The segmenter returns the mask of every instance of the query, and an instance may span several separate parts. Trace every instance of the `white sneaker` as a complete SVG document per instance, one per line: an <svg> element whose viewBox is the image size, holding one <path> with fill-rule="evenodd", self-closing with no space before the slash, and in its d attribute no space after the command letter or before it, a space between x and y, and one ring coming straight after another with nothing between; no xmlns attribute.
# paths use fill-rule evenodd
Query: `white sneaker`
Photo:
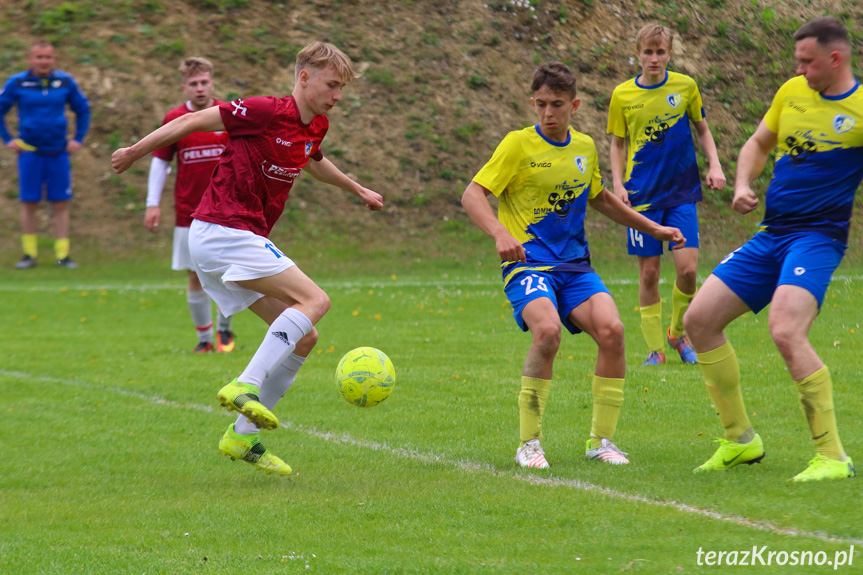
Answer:
<svg viewBox="0 0 863 575"><path fill-rule="evenodd" d="M609 464L620 465L628 464L629 460L625 457L627 453L623 452L608 439L602 438L600 447L593 449L590 448L591 442L589 439L586 445L586 456L590 459L595 459Z"/></svg>
<svg viewBox="0 0 863 575"><path fill-rule="evenodd" d="M524 445L517 449L517 453L515 459L518 464L522 467L530 468L547 469L549 465L545 458L543 449L541 448L539 439L533 439L526 442Z"/></svg>

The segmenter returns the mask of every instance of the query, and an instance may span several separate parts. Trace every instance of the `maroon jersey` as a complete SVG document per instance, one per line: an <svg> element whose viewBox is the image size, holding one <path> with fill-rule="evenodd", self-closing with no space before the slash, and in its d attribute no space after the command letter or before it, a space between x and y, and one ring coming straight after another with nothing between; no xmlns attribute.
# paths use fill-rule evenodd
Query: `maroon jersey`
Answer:
<svg viewBox="0 0 863 575"><path fill-rule="evenodd" d="M237 229L247 230L266 238L281 214L293 183L310 159L323 160L320 145L328 129L327 116L317 116L308 124L303 124L293 96L284 98L258 97L237 100L219 105L222 120L229 134L229 141L210 182L193 217L199 220Z"/></svg>
<svg viewBox="0 0 863 575"><path fill-rule="evenodd" d="M176 155L178 159L177 177L174 191L176 213L175 226L180 227L190 227L192 219L192 215L209 183L214 169L218 163L219 158L228 143L228 134L224 132L194 132L172 145L153 151L154 156L168 162ZM186 103L168 112L163 121L163 125L181 116L195 111ZM215 100L215 106L223 103Z"/></svg>

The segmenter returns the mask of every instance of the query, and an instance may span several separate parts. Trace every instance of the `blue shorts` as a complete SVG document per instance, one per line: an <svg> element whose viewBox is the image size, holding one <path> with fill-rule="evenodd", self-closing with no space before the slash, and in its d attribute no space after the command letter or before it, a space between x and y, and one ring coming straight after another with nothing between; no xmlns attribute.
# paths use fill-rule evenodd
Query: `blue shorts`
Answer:
<svg viewBox="0 0 863 575"><path fill-rule="evenodd" d="M686 239L685 248L699 248L699 229L696 203L688 203L665 209L642 211L641 214L652 221L664 226L676 227L680 229ZM663 255L663 242L629 227L627 244L628 248L628 254L645 257ZM669 242L668 251L674 247L674 242Z"/></svg>
<svg viewBox="0 0 863 575"><path fill-rule="evenodd" d="M770 303L778 285L794 285L804 288L815 296L820 309L832 275L844 256L847 245L816 232L801 232L776 236L766 232L759 232L745 244L725 257L712 272L757 314Z"/></svg>
<svg viewBox="0 0 863 575"><path fill-rule="evenodd" d="M513 308L514 320L523 331L529 331L522 317L523 308L530 302L541 297L549 298L557 309L562 324L574 335L582 331L569 321L568 317L572 310L592 296L598 293L609 293L597 273L582 273L526 270L512 277L505 287L505 293Z"/></svg>
<svg viewBox="0 0 863 575"><path fill-rule="evenodd" d="M46 193L48 202L66 201L72 199L69 153L65 151L57 155L43 155L33 152L20 152L18 156L20 195L20 202L39 203L43 197L43 189Z"/></svg>

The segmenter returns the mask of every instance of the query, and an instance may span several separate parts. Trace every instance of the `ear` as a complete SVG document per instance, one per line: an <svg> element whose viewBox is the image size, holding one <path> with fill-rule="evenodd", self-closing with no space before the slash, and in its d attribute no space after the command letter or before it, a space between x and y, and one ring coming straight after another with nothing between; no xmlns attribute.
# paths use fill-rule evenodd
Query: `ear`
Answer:
<svg viewBox="0 0 863 575"><path fill-rule="evenodd" d="M308 84L309 78L310 76L308 71L306 70L302 70L299 72L298 81L299 79L299 83L304 89Z"/></svg>
<svg viewBox="0 0 863 575"><path fill-rule="evenodd" d="M532 96L530 99L530 101L531 107L535 107L535 100Z"/></svg>
<svg viewBox="0 0 863 575"><path fill-rule="evenodd" d="M572 104L571 113L575 113L578 108L579 108L580 104L580 100L579 98L575 98L572 100Z"/></svg>

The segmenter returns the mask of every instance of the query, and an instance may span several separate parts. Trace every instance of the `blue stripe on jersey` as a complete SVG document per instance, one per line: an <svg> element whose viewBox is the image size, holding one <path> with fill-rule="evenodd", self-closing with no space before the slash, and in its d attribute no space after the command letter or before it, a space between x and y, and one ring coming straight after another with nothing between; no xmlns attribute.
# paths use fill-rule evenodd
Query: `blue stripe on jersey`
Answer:
<svg viewBox="0 0 863 575"><path fill-rule="evenodd" d="M626 189L630 191L632 204L643 209L662 209L686 203L696 202L702 199L700 175L692 142L692 135L688 114L684 111L672 125L668 122L658 124L658 128L650 134L651 141L645 144L634 155L631 177L625 184ZM639 190L649 191L651 197L646 207L639 198ZM669 117L668 121L673 121L675 117Z"/></svg>
<svg viewBox="0 0 863 575"><path fill-rule="evenodd" d="M847 244L849 224L857 188L863 176L863 148L836 148L831 150L819 151L809 154L786 154L776 161L774 173L767 195L765 217L761 225L771 233L782 234L800 231L816 231Z"/></svg>

